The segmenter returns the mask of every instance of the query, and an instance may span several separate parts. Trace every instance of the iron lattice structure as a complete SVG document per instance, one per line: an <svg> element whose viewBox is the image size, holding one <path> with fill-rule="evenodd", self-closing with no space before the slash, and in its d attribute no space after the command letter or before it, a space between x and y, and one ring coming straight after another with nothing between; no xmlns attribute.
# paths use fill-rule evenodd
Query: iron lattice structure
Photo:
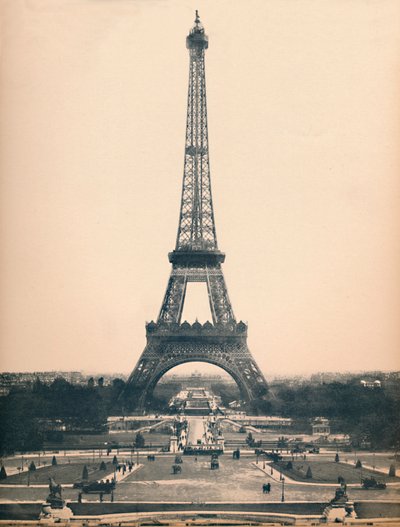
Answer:
<svg viewBox="0 0 400 527"><path fill-rule="evenodd" d="M231 305L221 265L225 259L225 254L218 250L211 189L208 136L205 71L205 51L208 47L208 39L196 11L195 23L186 40L190 58L184 170L179 222L175 250L168 254L172 269L165 295L157 321L146 325L147 345L128 381L125 394L130 406L143 407L160 378L170 369L185 362L202 361L220 366L234 378L245 400L250 400L266 393L267 387L265 379L251 355L247 345L247 326L242 322L237 323ZM181 320L188 282L206 282L212 322L189 324Z"/></svg>

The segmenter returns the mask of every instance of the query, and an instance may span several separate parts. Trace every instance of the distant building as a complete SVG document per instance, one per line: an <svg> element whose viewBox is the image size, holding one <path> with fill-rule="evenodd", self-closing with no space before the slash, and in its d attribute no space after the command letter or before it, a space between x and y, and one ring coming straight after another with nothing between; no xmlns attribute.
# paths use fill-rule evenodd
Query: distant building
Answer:
<svg viewBox="0 0 400 527"><path fill-rule="evenodd" d="M291 418L286 418L278 416L249 416L244 412L231 410L225 412L225 419L229 424L229 421L233 421L236 423L241 425L242 427L249 426L260 429L274 429L279 430L283 428L288 428L292 426L293 422Z"/></svg>
<svg viewBox="0 0 400 527"><path fill-rule="evenodd" d="M378 388L378 389L382 387L382 384L380 380L373 380L375 381L368 380L364 380L364 379L360 381L361 386L365 387L366 388Z"/></svg>
<svg viewBox="0 0 400 527"><path fill-rule="evenodd" d="M329 420L323 417L316 417L312 424L312 435L315 436L326 437L330 435L330 427Z"/></svg>

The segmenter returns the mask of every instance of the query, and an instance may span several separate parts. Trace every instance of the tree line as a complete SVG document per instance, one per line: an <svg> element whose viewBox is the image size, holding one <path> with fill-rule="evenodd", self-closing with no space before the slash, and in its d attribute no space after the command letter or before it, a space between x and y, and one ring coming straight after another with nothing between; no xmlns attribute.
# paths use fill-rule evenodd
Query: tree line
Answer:
<svg viewBox="0 0 400 527"><path fill-rule="evenodd" d="M279 384L271 387L267 398L255 400L251 405L251 409L256 413L282 416L292 418L296 427L310 431L310 422L314 417L323 416L330 420L332 433L344 433L350 435L354 446L359 446L368 442L372 448L393 448L398 449L400 445L400 393L398 389L377 388L373 389L366 388L355 382L341 383L337 382L318 385L306 384L293 387L289 387L284 384Z"/></svg>
<svg viewBox="0 0 400 527"><path fill-rule="evenodd" d="M0 455L16 451L39 450L51 432L43 431L48 427L42 426L45 421L59 420L70 430L86 432L101 432L106 430L107 416L121 413L118 397L125 383L120 379L114 379L112 386L105 386L100 382L96 387L91 378L87 385L74 385L59 377L49 386L37 380L29 387L13 387L9 394L0 398Z"/></svg>
<svg viewBox="0 0 400 527"><path fill-rule="evenodd" d="M374 448L400 448L400 394L398 389L381 388L373 389L366 388L354 382L341 383L333 382L321 385L307 384L291 387L283 383L271 386L268 395L253 401L246 406L246 411L251 414L273 415L292 418L295 432L310 433L310 423L313 418L321 416L330 419L332 432L349 434L355 447L367 442ZM46 436L45 427L40 423L44 420L59 420L72 431L85 433L106 431L107 416L124 414L124 410L120 395L126 383L120 379L114 379L112 384L108 386L90 379L87 385L74 385L61 378L56 380L49 386L37 380L31 387L14 387L7 396L0 397L0 454L16 451L39 450L47 439L53 439ZM216 382L212 387L213 392L220 395L225 406L232 400L238 398L237 387ZM168 408L168 402L173 390L165 384L159 391L155 400L157 409L162 410Z"/></svg>

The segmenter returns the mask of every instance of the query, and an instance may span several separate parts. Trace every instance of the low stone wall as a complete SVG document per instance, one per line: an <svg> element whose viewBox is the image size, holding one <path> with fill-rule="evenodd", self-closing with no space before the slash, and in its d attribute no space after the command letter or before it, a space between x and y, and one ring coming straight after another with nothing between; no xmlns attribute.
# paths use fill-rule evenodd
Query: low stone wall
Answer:
<svg viewBox="0 0 400 527"><path fill-rule="evenodd" d="M88 515L111 514L143 512L154 512L187 511L194 510L207 512L220 511L251 512L275 512L291 514L317 515L322 513L327 503L309 503L305 502L293 503L282 503L278 502L264 503L195 503L131 503L127 502L113 503L87 503L73 503L69 504L75 515Z"/></svg>
<svg viewBox="0 0 400 527"><path fill-rule="evenodd" d="M279 502L259 503L228 503L224 502L216 503L166 503L142 502L138 503L126 502L86 502L82 503L74 502L67 502L68 507L73 511L74 515L83 516L96 516L110 514L147 513L157 513L179 511L188 511L192 510L208 512L225 511L249 513L256 512L308 515L321 515L327 503L311 502L287 502L283 503ZM0 519L4 520L31 519L37 519L39 515L41 507L41 503L24 503L16 504L0 504Z"/></svg>
<svg viewBox="0 0 400 527"><path fill-rule="evenodd" d="M271 513L303 515L321 515L327 503L315 502L263 502L229 503L225 502L215 503L186 503L122 502L86 502L82 503L70 502L66 504L72 509L74 515L83 516L96 516L110 514L148 513L181 512L193 510L212 513L218 511L252 513ZM400 503L385 501L364 501L355 503L355 510L359 518L389 518L400 517ZM33 520L38 519L41 508L41 504L37 502L30 502L26 503L0 503L0 520Z"/></svg>
<svg viewBox="0 0 400 527"><path fill-rule="evenodd" d="M0 504L0 520L33 520L38 519L41 509L41 503L33 502L35 503L23 503L19 504L15 503L6 503Z"/></svg>
<svg viewBox="0 0 400 527"><path fill-rule="evenodd" d="M358 518L400 518L400 502L378 501L362 501L358 502L355 502L355 510Z"/></svg>

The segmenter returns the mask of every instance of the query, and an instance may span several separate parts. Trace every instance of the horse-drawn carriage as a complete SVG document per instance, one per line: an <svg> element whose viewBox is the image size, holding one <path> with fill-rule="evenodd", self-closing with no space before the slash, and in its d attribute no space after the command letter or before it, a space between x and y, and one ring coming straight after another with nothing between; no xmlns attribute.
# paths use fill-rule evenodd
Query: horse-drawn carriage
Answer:
<svg viewBox="0 0 400 527"><path fill-rule="evenodd" d="M73 488L80 489L83 493L88 494L97 494L101 493L106 494L110 494L115 488L115 481L112 479L111 481L107 479L106 481L102 481L80 482L74 483Z"/></svg>
<svg viewBox="0 0 400 527"><path fill-rule="evenodd" d="M177 464L174 464L172 467L172 472L175 476L175 474L179 474L182 472L182 468L181 465Z"/></svg>
<svg viewBox="0 0 400 527"><path fill-rule="evenodd" d="M369 477L362 479L362 488L367 490L371 490L386 489L386 483L379 481L378 481L373 477Z"/></svg>
<svg viewBox="0 0 400 527"><path fill-rule="evenodd" d="M210 465L211 470L214 470L219 469L219 463L218 454L212 454L211 459L211 467Z"/></svg>

